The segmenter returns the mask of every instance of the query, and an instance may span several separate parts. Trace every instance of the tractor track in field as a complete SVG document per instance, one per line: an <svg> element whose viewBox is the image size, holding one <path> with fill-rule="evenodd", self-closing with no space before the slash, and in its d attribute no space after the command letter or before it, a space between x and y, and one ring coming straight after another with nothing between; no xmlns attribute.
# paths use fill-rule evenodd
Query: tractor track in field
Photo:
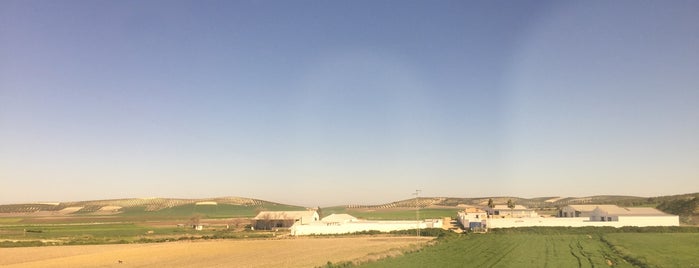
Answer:
<svg viewBox="0 0 699 268"><path fill-rule="evenodd" d="M494 266L501 262L504 259L512 252L517 248L523 244L521 243L510 243L510 246L507 251L502 254L499 255L501 256L497 259L491 264L488 266L490 267Z"/></svg>
<svg viewBox="0 0 699 268"><path fill-rule="evenodd" d="M580 258L575 253L573 246L573 243L572 240L570 244L569 242L569 247L570 253L577 261L578 267L582 267L582 262Z"/></svg>
<svg viewBox="0 0 699 268"><path fill-rule="evenodd" d="M577 247L579 250L581 255L587 260L591 267L595 267L594 263L591 257L587 254L586 254L584 249L579 239L577 240L576 241Z"/></svg>

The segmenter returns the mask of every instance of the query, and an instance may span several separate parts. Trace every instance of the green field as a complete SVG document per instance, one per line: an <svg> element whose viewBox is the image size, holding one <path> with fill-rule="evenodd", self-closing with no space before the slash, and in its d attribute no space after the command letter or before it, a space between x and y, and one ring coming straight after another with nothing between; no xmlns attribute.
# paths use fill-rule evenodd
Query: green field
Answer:
<svg viewBox="0 0 699 268"><path fill-rule="evenodd" d="M446 238L434 245L417 252L407 254L403 256L365 264L361 267L610 267L699 267L699 233L652 233L576 234L525 234L521 233L503 234L475 234Z"/></svg>
<svg viewBox="0 0 699 268"><path fill-rule="evenodd" d="M158 221L168 220L181 220L185 221L195 216L205 219L244 218L252 218L260 211L265 210L276 211L293 210L306 210L302 207L280 204L268 203L263 206L250 206L229 204L203 205L187 204L165 208L153 211L148 211L145 206L135 206L122 208L119 213L106 215L94 214L94 211L82 212L78 212L58 217L44 216L38 217L32 216L0 218L0 226L6 224L69 224L92 223L133 222Z"/></svg>
<svg viewBox="0 0 699 268"><path fill-rule="evenodd" d="M699 267L699 233L649 233L645 234L627 233L606 234L604 238L608 243L612 245L617 252L625 256L629 261L641 264L645 263L660 267Z"/></svg>
<svg viewBox="0 0 699 268"><path fill-rule="evenodd" d="M154 228L145 226L141 226L134 224L65 224L55 225L29 225L7 226L0 226L0 230L4 233L3 238L10 239L54 239L64 237L79 237L83 236L98 237L108 237L135 236L145 234L150 230L154 230Z"/></svg>
<svg viewBox="0 0 699 268"><path fill-rule="evenodd" d="M186 204L181 206L172 207L154 211L146 211L144 207L138 207L124 208L122 213L115 215L119 217L132 218L138 218L151 220L168 219L181 219L190 217L196 215L200 215L204 218L223 218L246 217L254 217L261 210L277 211L292 210L306 210L302 207L277 204L268 204L263 207L246 206L226 204L210 205L204 205Z"/></svg>
<svg viewBox="0 0 699 268"><path fill-rule="evenodd" d="M372 220L416 220L416 210L412 209L378 209L374 210L370 209L357 209L341 207L330 207L328 208L323 208L322 211L324 217L333 213L346 213L361 219ZM419 211L420 219L431 219L449 217L453 217L462 209L456 208L424 208Z"/></svg>
<svg viewBox="0 0 699 268"><path fill-rule="evenodd" d="M161 242L186 239L233 238L271 237L274 233L268 232L260 232L238 231L219 226L208 227L201 231L197 231L188 226L175 227L151 226L133 223L110 223L104 224L96 223L94 224L42 224L20 225L0 225L0 247L42 246L53 245L101 244L136 243Z"/></svg>
<svg viewBox="0 0 699 268"><path fill-rule="evenodd" d="M93 213L97 209L90 209L84 212L57 216L32 216L0 218L0 247L40 246L55 245L132 243L161 242L183 239L267 237L275 234L267 232L247 232L240 229L248 222L239 219L253 218L260 210L302 210L306 208L267 202L258 206L229 204L205 205L197 205L193 203L185 204L149 211L146 206L136 205L122 208L119 213L102 215ZM208 226L201 231L193 230L189 224L195 221L202 220ZM235 228L227 229L227 224L231 224Z"/></svg>

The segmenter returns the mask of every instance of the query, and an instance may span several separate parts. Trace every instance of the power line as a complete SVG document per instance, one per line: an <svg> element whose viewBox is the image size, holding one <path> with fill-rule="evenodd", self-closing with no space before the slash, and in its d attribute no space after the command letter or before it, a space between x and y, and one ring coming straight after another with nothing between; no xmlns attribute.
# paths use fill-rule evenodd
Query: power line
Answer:
<svg viewBox="0 0 699 268"><path fill-rule="evenodd" d="M417 226L416 233L419 238L420 235L420 226L419 209L420 211L419 204L419 192L421 192L422 191L418 189L411 195L415 195L416 197L416 218Z"/></svg>

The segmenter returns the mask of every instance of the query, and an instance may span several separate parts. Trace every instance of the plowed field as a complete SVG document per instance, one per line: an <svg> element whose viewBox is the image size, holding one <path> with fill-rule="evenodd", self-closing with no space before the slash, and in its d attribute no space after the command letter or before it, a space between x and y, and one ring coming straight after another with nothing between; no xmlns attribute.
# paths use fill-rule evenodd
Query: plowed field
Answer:
<svg viewBox="0 0 699 268"><path fill-rule="evenodd" d="M418 238L412 237L352 237L350 238L295 238L272 240L235 240L195 241L147 244L36 247L24 248L0 248L0 266L7 267L314 267L323 265L330 261L335 263L345 261L374 259L383 256L400 254L401 251L418 243ZM420 238L420 244L426 243L431 238Z"/></svg>

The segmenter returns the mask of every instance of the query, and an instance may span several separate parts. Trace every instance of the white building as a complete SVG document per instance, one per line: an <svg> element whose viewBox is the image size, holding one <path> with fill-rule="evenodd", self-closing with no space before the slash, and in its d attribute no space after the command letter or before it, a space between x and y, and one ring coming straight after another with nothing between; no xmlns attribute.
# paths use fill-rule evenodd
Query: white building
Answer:
<svg viewBox="0 0 699 268"><path fill-rule="evenodd" d="M283 228L287 228L297 223L306 224L319 221L319 216L317 212L312 210L308 210L304 211L263 211L253 218L254 224L253 223L254 228L260 230L264 229Z"/></svg>
<svg viewBox="0 0 699 268"><path fill-rule="evenodd" d="M482 228L486 227L487 213L486 211L478 208L473 207L469 207L457 213L457 221L465 228L471 229L476 228Z"/></svg>
<svg viewBox="0 0 699 268"><path fill-rule="evenodd" d="M538 214L533 210L520 205L515 205L515 208L510 208L506 205L495 205L493 208L485 207L486 210L491 217L498 217L502 218L506 217L519 218L538 217Z"/></svg>
<svg viewBox="0 0 699 268"><path fill-rule="evenodd" d="M359 220L355 217L351 215L347 214L332 214L330 215L325 217L321 219L321 222L326 223L342 223L358 221Z"/></svg>
<svg viewBox="0 0 699 268"><path fill-rule="evenodd" d="M486 224L488 228L502 228L525 227L541 226L560 227L571 227L600 226L618 227L631 226L637 227L660 226L679 226L679 216L667 214L653 208L624 208L613 205L590 205L595 207L590 211L588 205L575 205L568 208L563 208L560 212L566 212L567 217L548 218L542 217L524 217L520 218L512 217L494 217L488 218ZM589 217L583 217L584 214L589 214ZM571 217L579 214L579 217Z"/></svg>
<svg viewBox="0 0 699 268"><path fill-rule="evenodd" d="M597 208L619 208L615 205L569 205L562 208L558 211L558 217L569 218L578 217L582 217L589 218L592 214L593 210Z"/></svg>
<svg viewBox="0 0 699 268"><path fill-rule="evenodd" d="M361 220L347 214L333 214L324 218L320 221L305 224L297 223L290 228L290 233L295 236L302 235L310 235L343 234L370 231L389 232L394 231L415 229L418 228L422 229L429 228L440 228L444 225L441 219L430 219L422 221L375 221Z"/></svg>
<svg viewBox="0 0 699 268"><path fill-rule="evenodd" d="M599 207L593 210L589 221L602 222L617 222L627 224L623 226L679 226L679 216L668 214L654 208L647 207L625 208L613 206L615 207Z"/></svg>

